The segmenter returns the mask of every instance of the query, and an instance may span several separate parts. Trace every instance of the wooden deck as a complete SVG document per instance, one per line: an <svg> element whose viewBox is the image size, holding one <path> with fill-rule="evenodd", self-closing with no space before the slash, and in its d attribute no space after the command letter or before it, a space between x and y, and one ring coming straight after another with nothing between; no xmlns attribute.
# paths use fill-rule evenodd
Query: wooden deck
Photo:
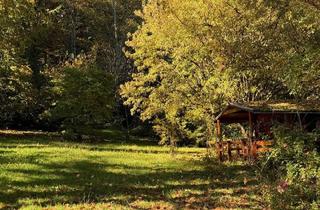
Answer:
<svg viewBox="0 0 320 210"><path fill-rule="evenodd" d="M266 152L270 151L270 147L274 144L272 140L256 140L252 141L252 143L246 139L242 139L240 140L233 140L217 142L215 145L215 150L216 148L217 155L220 161L224 161L226 160L230 161L240 159L242 159L246 160L250 158L256 159L262 154Z"/></svg>

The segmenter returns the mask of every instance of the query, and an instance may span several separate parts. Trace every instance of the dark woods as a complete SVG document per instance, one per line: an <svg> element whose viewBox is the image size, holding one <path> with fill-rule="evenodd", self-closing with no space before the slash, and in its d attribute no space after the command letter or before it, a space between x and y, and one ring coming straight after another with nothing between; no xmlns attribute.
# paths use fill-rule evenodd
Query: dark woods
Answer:
<svg viewBox="0 0 320 210"><path fill-rule="evenodd" d="M139 0L134 1L120 0L112 1L96 0L92 1L46 0L31 1L13 0L6 0L0 2L0 21L1 25L0 44L1 59L0 64L0 126L4 128L58 130L61 126L74 127L81 125L90 126L116 122L118 124L126 126L127 111L118 95L118 85L128 80L132 66L131 62L125 58L122 50L127 39L127 33L135 31L141 19L134 15L134 11L142 8Z"/></svg>

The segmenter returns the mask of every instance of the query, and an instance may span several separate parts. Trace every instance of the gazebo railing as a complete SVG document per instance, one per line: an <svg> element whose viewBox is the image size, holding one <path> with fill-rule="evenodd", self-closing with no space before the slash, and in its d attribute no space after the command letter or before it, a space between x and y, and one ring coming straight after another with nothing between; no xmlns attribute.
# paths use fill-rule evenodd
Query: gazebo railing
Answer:
<svg viewBox="0 0 320 210"><path fill-rule="evenodd" d="M270 147L274 144L272 140L253 140L252 143L247 139L239 139L237 140L232 140L217 142L215 145L216 152L218 157L220 161L229 160L229 161L241 158L246 159L244 160L251 158L257 159L260 155L266 152L270 151Z"/></svg>

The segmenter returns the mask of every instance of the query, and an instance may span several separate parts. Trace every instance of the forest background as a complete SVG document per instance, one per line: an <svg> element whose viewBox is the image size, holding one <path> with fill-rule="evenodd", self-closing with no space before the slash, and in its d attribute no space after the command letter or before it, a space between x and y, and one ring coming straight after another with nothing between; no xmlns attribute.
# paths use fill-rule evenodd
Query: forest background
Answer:
<svg viewBox="0 0 320 210"><path fill-rule="evenodd" d="M229 102L247 102L261 100L318 100L320 95L320 3L315 0L257 0L253 1L243 0L230 1L192 0L188 1L168 0L143 1L139 0L100 0L86 1L52 0L42 1L2 0L0 6L0 21L1 25L0 42L1 61L0 66L0 124L2 128L56 130L72 133L80 133L86 129L114 126L129 130L141 129L143 134L151 127L162 143L179 142L190 144L198 144L214 138L213 118Z"/></svg>

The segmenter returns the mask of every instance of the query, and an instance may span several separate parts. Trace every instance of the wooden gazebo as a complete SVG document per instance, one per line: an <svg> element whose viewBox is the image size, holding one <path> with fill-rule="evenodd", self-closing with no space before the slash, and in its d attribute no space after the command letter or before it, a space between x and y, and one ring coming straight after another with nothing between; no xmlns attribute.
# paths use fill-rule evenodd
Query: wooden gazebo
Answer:
<svg viewBox="0 0 320 210"><path fill-rule="evenodd" d="M216 134L216 150L220 160L224 160L226 159L231 160L236 157L251 158L256 158L261 153L268 151L269 146L273 144L271 128L276 124L282 124L291 127L299 126L302 129L309 131L319 128L320 130L320 101L294 102L290 101L274 102L266 102L255 102L239 104L240 103L231 103L215 118ZM235 139L224 141L222 135L221 124L230 124L233 123L246 123L248 128L247 131L247 136L241 139Z"/></svg>

